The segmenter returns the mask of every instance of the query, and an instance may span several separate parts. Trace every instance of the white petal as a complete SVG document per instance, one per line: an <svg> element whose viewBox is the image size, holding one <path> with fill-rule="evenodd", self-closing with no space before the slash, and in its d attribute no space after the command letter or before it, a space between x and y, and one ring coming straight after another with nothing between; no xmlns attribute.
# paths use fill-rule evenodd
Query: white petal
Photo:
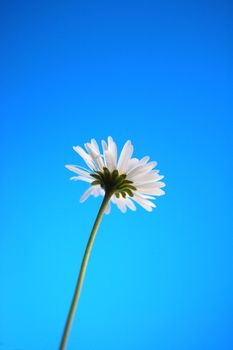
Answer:
<svg viewBox="0 0 233 350"><path fill-rule="evenodd" d="M105 214L109 215L107 214L109 214L111 210L111 206L110 201L109 201L105 210Z"/></svg>
<svg viewBox="0 0 233 350"><path fill-rule="evenodd" d="M138 176L140 174L145 174L145 170L143 165L137 165L137 166L133 168L129 171L127 175L127 179L131 180L132 178L133 180L134 176Z"/></svg>
<svg viewBox="0 0 233 350"><path fill-rule="evenodd" d="M76 167L77 166L71 165L65 165L65 167L71 171L80 175L81 175L88 177L92 177L89 175L91 174L86 171Z"/></svg>
<svg viewBox="0 0 233 350"><path fill-rule="evenodd" d="M117 167L119 171L119 172L124 173L126 170L128 162L132 155L133 151L133 147L131 143L131 141L127 141L124 146L121 152L120 157L118 161Z"/></svg>
<svg viewBox="0 0 233 350"><path fill-rule="evenodd" d="M120 198L115 197L117 196L113 196L112 200L123 213L125 213L127 211L126 204L123 200L124 199L120 197Z"/></svg>
<svg viewBox="0 0 233 350"><path fill-rule="evenodd" d="M132 211L136 211L136 206L135 205L129 197L126 197L125 200L126 204Z"/></svg>
<svg viewBox="0 0 233 350"><path fill-rule="evenodd" d="M143 157L140 161L140 165L141 163L142 165L147 163L149 161L150 157L148 156Z"/></svg>
<svg viewBox="0 0 233 350"><path fill-rule="evenodd" d="M133 181L135 185L139 184L155 182L160 180L165 176L160 175L156 173L149 172L149 173L136 175L133 177Z"/></svg>
<svg viewBox="0 0 233 350"><path fill-rule="evenodd" d="M76 146L73 147L74 151L75 151L80 155L91 170L95 170L95 167L89 154L88 154L79 146L74 147Z"/></svg>
<svg viewBox="0 0 233 350"><path fill-rule="evenodd" d="M136 168L141 167L143 165L145 165L150 158L149 156L146 156L144 157L140 160L136 159L138 158L133 158L129 160L130 165L129 165L127 170L127 174L132 173L130 172ZM132 160L132 164L131 162Z"/></svg>
<svg viewBox="0 0 233 350"><path fill-rule="evenodd" d="M153 187L155 188L143 188L145 189L138 187L138 189L137 187L138 191L144 194L153 195L160 196L165 194L165 192L159 188Z"/></svg>
<svg viewBox="0 0 233 350"><path fill-rule="evenodd" d="M75 180L75 181L79 180L84 181L90 183L94 180L88 177L82 176L74 176L69 179L71 180Z"/></svg>
<svg viewBox="0 0 233 350"><path fill-rule="evenodd" d="M130 170L134 169L137 165L138 167L139 160L136 158L131 158L128 162L128 164L126 168L126 174L128 174Z"/></svg>
<svg viewBox="0 0 233 350"><path fill-rule="evenodd" d="M142 200L143 203L152 207L155 208L156 206L153 202L148 200L145 195L142 195L138 193L135 193L134 197L131 198L136 198L140 200Z"/></svg>
<svg viewBox="0 0 233 350"><path fill-rule="evenodd" d="M158 163L154 162L150 162L150 163L143 165L136 166L134 169L130 170L128 174L127 173L127 178L131 180L132 179L133 181L133 178L141 174L145 174L152 170L156 165Z"/></svg>
<svg viewBox="0 0 233 350"><path fill-rule="evenodd" d="M118 207L121 211L122 213L126 213L127 209L125 203L121 202L118 202L117 207L118 205Z"/></svg>
<svg viewBox="0 0 233 350"><path fill-rule="evenodd" d="M127 208L127 207L134 211L136 210L136 206L135 205L129 197L123 198L124 197L117 198L114 194L111 199L112 202L124 213L126 212Z"/></svg>
<svg viewBox="0 0 233 350"><path fill-rule="evenodd" d="M95 147L93 147L90 143L86 143L85 146L91 157L93 162L97 166L98 170L102 170L102 169L104 165L103 160L99 152L97 151L96 151Z"/></svg>
<svg viewBox="0 0 233 350"><path fill-rule="evenodd" d="M150 182L152 183L147 183L139 184L137 187L137 189L152 189L161 188L165 186L166 185L162 182Z"/></svg>
<svg viewBox="0 0 233 350"><path fill-rule="evenodd" d="M104 166L108 168L108 159L106 159L106 152L108 151L108 147L107 143L103 140L102 141L103 156L104 160ZM107 156L108 158L108 155Z"/></svg>
<svg viewBox="0 0 233 350"><path fill-rule="evenodd" d="M145 175L146 176L150 175L149 176L153 175L162 176L159 174L159 170L151 170L147 171L144 175L142 174L135 174L134 177L137 178ZM142 166L142 168L146 169L146 170L151 167L151 165L150 167L147 163L147 165Z"/></svg>
<svg viewBox="0 0 233 350"><path fill-rule="evenodd" d="M140 193L136 193L142 197L142 198L155 200L156 198L156 197L145 194Z"/></svg>
<svg viewBox="0 0 233 350"><path fill-rule="evenodd" d="M100 185L97 185L93 186L92 196L93 195L95 197L97 197L101 195L102 196L104 196L105 192L101 187Z"/></svg>
<svg viewBox="0 0 233 350"><path fill-rule="evenodd" d="M95 139L91 139L91 144L93 148L94 148L97 153L101 153L100 152L98 144Z"/></svg>
<svg viewBox="0 0 233 350"><path fill-rule="evenodd" d="M159 188L162 188L166 186L164 182L158 181L160 182L156 182Z"/></svg>
<svg viewBox="0 0 233 350"><path fill-rule="evenodd" d="M117 165L117 148L116 144L113 140L112 137L109 136L108 139L108 151L110 152L112 161L113 169L115 169Z"/></svg>
<svg viewBox="0 0 233 350"><path fill-rule="evenodd" d="M80 199L81 204L82 203L91 195L93 190L93 186L92 186L88 188L83 194Z"/></svg>
<svg viewBox="0 0 233 350"><path fill-rule="evenodd" d="M116 170L116 162L112 153L108 150L106 150L105 152L104 150L105 161L106 165L110 172L112 172L115 168Z"/></svg>
<svg viewBox="0 0 233 350"><path fill-rule="evenodd" d="M102 141L102 146L103 152L108 149L107 143L103 140Z"/></svg>
<svg viewBox="0 0 233 350"><path fill-rule="evenodd" d="M84 202L90 195L94 195L92 196L97 197L101 195L102 196L104 196L104 190L98 185L96 186L90 186L84 193L80 199L80 202Z"/></svg>
<svg viewBox="0 0 233 350"><path fill-rule="evenodd" d="M146 210L150 212L151 212L153 207L155 207L155 204L138 195L135 194L132 198L132 199L140 205Z"/></svg>

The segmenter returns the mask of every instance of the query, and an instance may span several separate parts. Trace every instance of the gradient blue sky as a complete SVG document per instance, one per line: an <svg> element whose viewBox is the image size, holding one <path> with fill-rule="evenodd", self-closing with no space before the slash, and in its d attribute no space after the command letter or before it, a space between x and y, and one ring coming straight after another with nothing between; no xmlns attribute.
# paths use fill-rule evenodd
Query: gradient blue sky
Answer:
<svg viewBox="0 0 233 350"><path fill-rule="evenodd" d="M93 137L99 141L111 134L121 148L125 140L131 139L135 146L135 155L141 157L148 154L159 163L159 168L166 177L166 196L159 198L155 212L149 214L142 209L124 215L114 208L110 216L105 216L95 243L70 339L68 350L145 350L230 350L233 346L232 326L233 320L232 225L230 221L232 198L231 174L232 146L232 2L228 1L86 1L1 1L0 18L1 45L0 66L1 169L0 294L0 350L48 350L57 349L72 296L83 253L101 199L92 198L82 206L78 200L87 185L68 181L70 174L63 166L68 163L83 164L72 150L72 145L81 145Z"/></svg>

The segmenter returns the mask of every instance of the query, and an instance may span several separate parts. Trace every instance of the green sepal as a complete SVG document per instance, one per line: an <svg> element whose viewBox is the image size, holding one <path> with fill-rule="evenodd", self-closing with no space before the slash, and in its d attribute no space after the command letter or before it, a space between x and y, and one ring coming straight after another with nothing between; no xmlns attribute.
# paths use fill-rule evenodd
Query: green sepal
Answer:
<svg viewBox="0 0 233 350"><path fill-rule="evenodd" d="M96 180L92 182L91 185L95 186L96 185L100 185L101 184L99 180Z"/></svg>
<svg viewBox="0 0 233 350"><path fill-rule="evenodd" d="M131 197L135 196L134 195L133 192L129 189L128 188L123 191L125 192Z"/></svg>
<svg viewBox="0 0 233 350"><path fill-rule="evenodd" d="M125 186L124 182L122 185L118 187L120 190L130 189L131 190L136 190L136 187L132 186L134 185L126 184Z"/></svg>
<svg viewBox="0 0 233 350"><path fill-rule="evenodd" d="M117 169L116 169L112 172L111 176L113 180L117 178L119 175L119 173Z"/></svg>
<svg viewBox="0 0 233 350"><path fill-rule="evenodd" d="M134 182L130 180L124 180L124 183L127 184L132 184Z"/></svg>
<svg viewBox="0 0 233 350"><path fill-rule="evenodd" d="M98 180L100 180L101 176L98 174L91 174L89 175Z"/></svg>
<svg viewBox="0 0 233 350"><path fill-rule="evenodd" d="M104 174L100 171L96 171L96 172L99 176L99 177L103 182L105 179L105 178Z"/></svg>

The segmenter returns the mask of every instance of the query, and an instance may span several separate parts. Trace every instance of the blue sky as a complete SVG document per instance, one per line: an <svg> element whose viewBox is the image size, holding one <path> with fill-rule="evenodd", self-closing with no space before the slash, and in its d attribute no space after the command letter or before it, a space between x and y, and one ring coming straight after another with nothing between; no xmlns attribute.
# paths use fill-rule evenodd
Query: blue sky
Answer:
<svg viewBox="0 0 233 350"><path fill-rule="evenodd" d="M158 162L161 173L165 175L166 196L157 199L157 208L150 214L141 209L123 215L114 207L110 216L105 216L95 241L70 339L68 349L175 350L231 350L233 343L231 328L233 319L232 285L232 229L231 216L232 194L231 177L232 139L232 5L229 1L87 1L1 1L0 21L1 45L0 66L1 170L0 293L0 350L34 350L57 349L73 293L83 253L101 199L92 199L81 205L78 199L86 188L86 184L69 181L70 173L63 166L70 163L83 165L81 160L72 150L72 146L80 145L94 137L99 141L111 134L121 148L128 138L134 143L136 157L147 155Z"/></svg>

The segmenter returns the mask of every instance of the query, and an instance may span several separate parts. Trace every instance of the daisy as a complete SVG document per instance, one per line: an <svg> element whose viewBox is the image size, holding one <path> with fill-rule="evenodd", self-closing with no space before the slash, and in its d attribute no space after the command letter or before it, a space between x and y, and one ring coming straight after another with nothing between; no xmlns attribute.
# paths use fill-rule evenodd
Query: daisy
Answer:
<svg viewBox="0 0 233 350"><path fill-rule="evenodd" d="M135 202L148 211L152 211L155 205L152 201L158 196L164 195L164 191L160 189L166 185L160 181L163 178L155 168L157 164L156 162L150 162L148 156L141 159L133 158L133 147L130 140L126 142L118 158L117 146L111 137L108 137L108 142L102 141L102 152L94 138L90 142L85 144L85 150L79 146L72 147L83 159L87 167L72 165L65 166L76 175L70 178L73 180L80 180L89 183L89 186L79 201L83 202L91 195L95 197L103 196L103 200L92 229L82 262L73 298L65 326L59 350L65 349L69 333L80 293L86 269L92 246L100 223L104 214L110 212L110 202L114 203L124 214L128 208L134 211L136 210Z"/></svg>
<svg viewBox="0 0 233 350"><path fill-rule="evenodd" d="M110 213L110 202L114 203L124 214L128 208L134 211L137 210L134 201L148 211L152 211L155 205L151 200L154 200L156 196L160 196L165 193L161 188L165 186L164 182L159 181L164 177L160 175L158 170L154 170L157 164L156 162L149 162L149 157L147 156L141 159L132 158L133 152L133 146L130 140L126 142L120 154L119 159L117 159L117 146L112 137L108 137L108 143L102 140L102 153L95 139L92 139L90 143L85 144L85 150L78 145L72 148L82 157L88 168L84 168L80 166L70 165L66 165L66 168L78 175L71 177L71 180L79 180L87 182L90 186L81 197L80 201L83 202L91 195L95 197L99 196L103 196L107 193L111 193L111 198L104 213Z"/></svg>

